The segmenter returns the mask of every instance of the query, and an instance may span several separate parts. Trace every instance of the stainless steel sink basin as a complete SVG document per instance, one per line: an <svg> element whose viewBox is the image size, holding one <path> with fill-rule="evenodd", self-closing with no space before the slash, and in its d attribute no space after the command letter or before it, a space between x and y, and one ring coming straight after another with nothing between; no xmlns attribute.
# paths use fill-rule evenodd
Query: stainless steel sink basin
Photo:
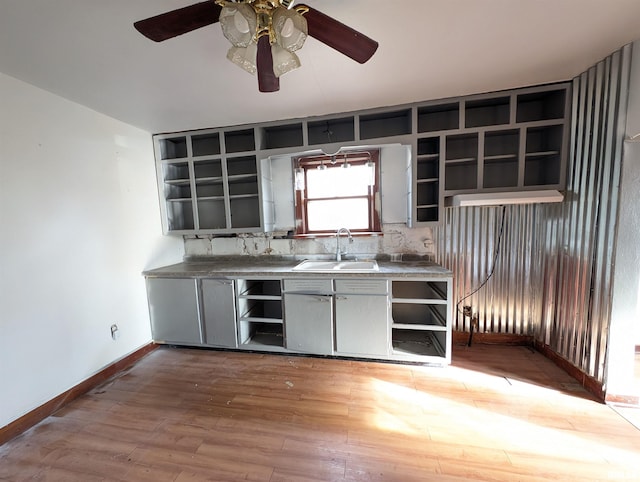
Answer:
<svg viewBox="0 0 640 482"><path fill-rule="evenodd" d="M374 260L345 260L341 261L329 260L305 260L294 267L293 270L299 271L322 272L337 272L341 271L350 272L363 272L378 271L378 263Z"/></svg>

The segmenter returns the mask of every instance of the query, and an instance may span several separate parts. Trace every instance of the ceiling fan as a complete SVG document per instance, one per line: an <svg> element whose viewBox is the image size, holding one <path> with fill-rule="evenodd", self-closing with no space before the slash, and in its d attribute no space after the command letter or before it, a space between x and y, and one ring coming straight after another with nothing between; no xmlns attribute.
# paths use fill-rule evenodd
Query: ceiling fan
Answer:
<svg viewBox="0 0 640 482"><path fill-rule="evenodd" d="M294 5L294 0L209 0L135 22L134 27L142 34L153 41L160 42L215 23L220 23L225 37L232 43L226 58L251 73L257 73L260 92L274 92L279 90L279 76L300 66L299 58L294 52L302 47L307 36L311 36L361 64L370 59L378 48L378 43L372 39L307 5Z"/></svg>

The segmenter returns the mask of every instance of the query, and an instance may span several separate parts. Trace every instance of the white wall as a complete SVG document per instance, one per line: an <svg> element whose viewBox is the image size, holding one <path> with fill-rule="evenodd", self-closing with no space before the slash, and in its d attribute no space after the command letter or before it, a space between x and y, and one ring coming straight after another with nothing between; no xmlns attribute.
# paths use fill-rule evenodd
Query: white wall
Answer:
<svg viewBox="0 0 640 482"><path fill-rule="evenodd" d="M148 343L151 338L142 269L180 261L183 255L183 240L162 236L150 134L4 75L0 73L0 387L0 428L75 385L114 361ZM111 339L109 326L118 323L122 335L116 342Z"/></svg>

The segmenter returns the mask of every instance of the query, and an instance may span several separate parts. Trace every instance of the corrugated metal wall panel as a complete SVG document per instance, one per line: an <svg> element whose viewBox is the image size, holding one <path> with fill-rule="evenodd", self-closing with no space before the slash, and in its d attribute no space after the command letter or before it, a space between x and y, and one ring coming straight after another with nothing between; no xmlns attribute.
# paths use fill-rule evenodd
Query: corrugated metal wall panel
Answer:
<svg viewBox="0 0 640 482"><path fill-rule="evenodd" d="M544 256L548 261L556 257L558 264L555 284L546 279L544 286L546 300L554 300L543 312L537 337L580 369L600 381L604 381L604 369L611 308L611 284L618 201L622 146L624 135L624 114L627 103L631 45L616 52L573 81L574 102L572 142L568 168L567 197L558 216L555 207L543 207L545 219L555 219L560 242L556 247L551 242L544 246Z"/></svg>
<svg viewBox="0 0 640 482"><path fill-rule="evenodd" d="M534 237L536 214L536 207L532 205L515 205L502 207L446 208L444 224L434 229L437 241L436 262L454 271L454 299L458 301L466 297L458 306L458 315L454 321L454 329L469 331L469 321L462 317L462 306L469 305L478 316L480 331L499 333L532 334L536 297L530 295L535 286L532 263L536 262L532 250L534 245L528 241ZM495 259L495 267L491 279L483 288L472 294L483 282L494 266ZM499 249L497 245L501 228L503 232Z"/></svg>
<svg viewBox="0 0 640 482"><path fill-rule="evenodd" d="M551 205L520 205L501 207L446 208L444 223L434 230L436 242L436 261L455 272L454 300L459 301L480 286L492 269L503 215L504 230L492 278L484 287L460 303L458 315L454 321L454 329L468 331L469 327L461 312L463 305L470 305L479 316L479 331L532 335L597 380L603 381L611 303L611 282L616 225L622 148L632 45L627 45L573 80L572 125L565 202Z"/></svg>

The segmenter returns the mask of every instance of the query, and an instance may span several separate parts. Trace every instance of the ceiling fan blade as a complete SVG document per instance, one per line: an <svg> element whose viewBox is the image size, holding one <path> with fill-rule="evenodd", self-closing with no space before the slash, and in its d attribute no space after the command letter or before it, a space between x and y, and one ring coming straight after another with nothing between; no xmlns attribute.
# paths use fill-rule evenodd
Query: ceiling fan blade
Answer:
<svg viewBox="0 0 640 482"><path fill-rule="evenodd" d="M260 92L274 92L279 91L279 78L275 75L273 67L273 60L269 38L268 36L264 35L258 39L257 50L257 56L256 60L259 89Z"/></svg>
<svg viewBox="0 0 640 482"><path fill-rule="evenodd" d="M218 22L222 8L212 0L203 2L164 13L159 15L135 22L134 27L143 35L156 42L163 41L217 22Z"/></svg>
<svg viewBox="0 0 640 482"><path fill-rule="evenodd" d="M311 7L305 6L303 7L308 8L308 12L304 14L308 27L308 34L313 37L358 62L362 64L369 60L377 50L378 46L377 42L359 32Z"/></svg>

